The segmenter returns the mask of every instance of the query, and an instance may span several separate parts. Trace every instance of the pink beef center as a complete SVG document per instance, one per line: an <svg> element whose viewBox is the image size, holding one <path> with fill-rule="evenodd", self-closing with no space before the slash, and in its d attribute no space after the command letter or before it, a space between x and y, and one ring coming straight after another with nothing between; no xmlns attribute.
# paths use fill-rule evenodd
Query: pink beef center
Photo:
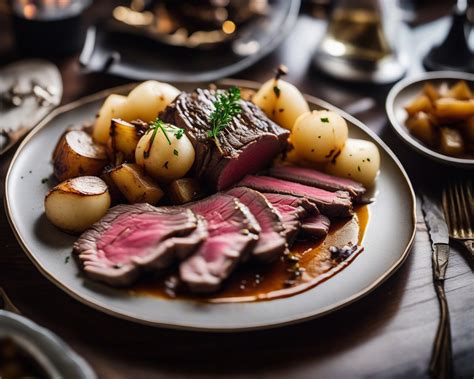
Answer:
<svg viewBox="0 0 474 379"><path fill-rule="evenodd" d="M97 243L97 249L100 254L104 254L107 259L114 263L126 263L130 261L132 257L145 255L151 248L157 245L173 227L173 222L170 217L160 214L153 214L147 213L138 215L136 214L129 215L125 214L120 216L115 220L110 228L105 232ZM180 219L175 222L177 227L186 220Z"/></svg>
<svg viewBox="0 0 474 379"><path fill-rule="evenodd" d="M222 190L227 188L236 183L246 175L255 173L268 166L271 161L280 152L280 142L272 136L273 137L264 137L255 142L248 145L240 154L237 159L234 159L229 162L222 171L219 177L217 185L218 190Z"/></svg>
<svg viewBox="0 0 474 379"><path fill-rule="evenodd" d="M260 190L281 192L301 196L306 196L309 198L315 198L324 201L331 202L338 197L336 193L331 192L321 189L283 180L264 176L254 176L245 178L241 183L243 185L248 185L253 188Z"/></svg>

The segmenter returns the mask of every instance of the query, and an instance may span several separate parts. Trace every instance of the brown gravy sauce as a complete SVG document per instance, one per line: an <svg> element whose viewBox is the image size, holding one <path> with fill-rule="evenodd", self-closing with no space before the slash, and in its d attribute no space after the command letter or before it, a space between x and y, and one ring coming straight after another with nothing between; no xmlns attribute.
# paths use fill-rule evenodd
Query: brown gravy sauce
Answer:
<svg viewBox="0 0 474 379"><path fill-rule="evenodd" d="M358 249L342 262L338 262L332 259L329 247L334 246L341 247L349 244L361 246L369 220L369 207L365 205L357 208L355 214L352 218L339 221L332 224L329 232L325 239L309 239L297 241L292 246L291 253L300 257L299 266L304 269L303 273L289 288L286 283L291 275L289 271L290 265L288 261L283 259L270 264L249 263L236 270L226 282L219 292L205 296L192 294L184 292L171 295L166 286L166 279L174 272L170 271L159 276L145 278L130 291L135 294L161 297L170 299L174 298L185 299L215 303L230 303L269 300L293 295L309 289L330 278L353 261L363 249Z"/></svg>

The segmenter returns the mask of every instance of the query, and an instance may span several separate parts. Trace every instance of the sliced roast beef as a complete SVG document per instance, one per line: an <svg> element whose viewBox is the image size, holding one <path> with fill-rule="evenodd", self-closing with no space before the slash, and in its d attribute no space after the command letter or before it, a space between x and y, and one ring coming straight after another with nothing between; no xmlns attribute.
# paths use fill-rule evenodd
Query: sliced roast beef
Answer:
<svg viewBox="0 0 474 379"><path fill-rule="evenodd" d="M237 187L228 191L227 193L239 199L252 213L259 224L261 229L258 242L253 251L253 256L258 259L264 261L271 261L283 254L287 247L287 242L283 234L284 228L282 224L280 215L264 196L260 193L251 189L244 187Z"/></svg>
<svg viewBox="0 0 474 379"><path fill-rule="evenodd" d="M303 219L301 226L302 230L311 236L319 238L324 237L328 234L330 226L330 220L325 216L321 214L316 214Z"/></svg>
<svg viewBox="0 0 474 379"><path fill-rule="evenodd" d="M194 146L196 155L192 171L195 176L204 180L212 187L219 190L229 187L237 182L247 174L254 173L266 167L276 155L286 148L289 131L280 127L269 119L259 108L250 102L244 100L240 100L241 113L233 118L231 122L219 134L219 147L217 147L215 141L208 136L210 129L209 118L214 109L214 102L220 91L201 89L197 89L191 93L181 93L160 115L161 119L184 129Z"/></svg>
<svg viewBox="0 0 474 379"><path fill-rule="evenodd" d="M303 197L274 193L262 193L272 205L280 214L284 228L284 233L289 245L292 244L301 227L301 220L305 218L309 215L318 215L319 212L316 206Z"/></svg>
<svg viewBox="0 0 474 379"><path fill-rule="evenodd" d="M353 212L351 199L349 193L345 191L330 192L325 190L275 178L264 176L255 176L249 175L239 182L239 186L245 186L262 192L266 192L287 194L299 197L305 197L310 201L316 204L321 213L329 217L344 217L351 216Z"/></svg>
<svg viewBox="0 0 474 379"><path fill-rule="evenodd" d="M241 261L246 260L257 243L260 226L248 208L235 197L223 193L219 193L205 199L188 205L194 212L203 217L206 221L209 236L192 256L180 264L180 278L193 292L211 292L217 290L221 284Z"/></svg>
<svg viewBox="0 0 474 379"><path fill-rule="evenodd" d="M197 249L200 243L206 238L207 234L204 220L189 209L173 207L163 207L157 208L147 204L136 204L134 205L119 205L110 209L104 217L81 235L74 245L74 252L78 255L86 274L93 279L117 286L130 284L136 277L141 267L156 268L164 268L171 264L176 257L184 258Z"/></svg>
<svg viewBox="0 0 474 379"><path fill-rule="evenodd" d="M359 199L366 191L365 187L360 183L349 179L337 177L323 173L314 169L294 166L279 165L268 169L268 175L274 177L302 184L327 190L333 192L340 190L349 192L352 198Z"/></svg>

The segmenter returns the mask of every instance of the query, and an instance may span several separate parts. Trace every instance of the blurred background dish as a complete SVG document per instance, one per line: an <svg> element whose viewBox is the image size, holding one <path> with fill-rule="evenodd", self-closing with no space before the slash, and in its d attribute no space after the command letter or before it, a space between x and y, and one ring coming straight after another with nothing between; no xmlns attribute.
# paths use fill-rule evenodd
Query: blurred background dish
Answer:
<svg viewBox="0 0 474 379"><path fill-rule="evenodd" d="M89 365L52 332L21 316L4 310L0 310L0 377L7 379L12 378L66 378L89 379L97 378L95 374Z"/></svg>
<svg viewBox="0 0 474 379"><path fill-rule="evenodd" d="M420 153L429 158L445 164L455 165L461 167L470 168L474 168L474 158L448 156L437 151L431 148L411 134L406 125L406 121L408 117L405 107L421 93L425 84L432 83L436 88L444 83L450 86L454 84L460 80L464 80L472 89L474 86L474 75L468 73L444 71L424 73L412 78L408 78L398 83L392 88L387 97L386 104L386 112L393 129L405 143Z"/></svg>
<svg viewBox="0 0 474 379"><path fill-rule="evenodd" d="M130 7L120 6L114 8L113 17L89 28L80 61L86 70L93 72L105 72L137 80L152 79L187 82L207 81L232 75L250 66L272 51L283 39L296 22L300 6L300 0L254 0L202 1L197 0L189 2L177 1L153 2L142 2L141 11L133 7L136 1L132 1Z"/></svg>

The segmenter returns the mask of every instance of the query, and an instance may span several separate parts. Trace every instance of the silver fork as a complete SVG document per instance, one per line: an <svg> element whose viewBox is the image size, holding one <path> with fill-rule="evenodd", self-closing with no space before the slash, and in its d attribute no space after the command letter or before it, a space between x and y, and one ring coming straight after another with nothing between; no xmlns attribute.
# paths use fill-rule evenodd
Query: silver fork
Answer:
<svg viewBox="0 0 474 379"><path fill-rule="evenodd" d="M442 199L444 211L449 230L450 238L458 241L462 243L468 251L472 259L474 259L474 197L473 180L465 180L452 182L444 189Z"/></svg>

